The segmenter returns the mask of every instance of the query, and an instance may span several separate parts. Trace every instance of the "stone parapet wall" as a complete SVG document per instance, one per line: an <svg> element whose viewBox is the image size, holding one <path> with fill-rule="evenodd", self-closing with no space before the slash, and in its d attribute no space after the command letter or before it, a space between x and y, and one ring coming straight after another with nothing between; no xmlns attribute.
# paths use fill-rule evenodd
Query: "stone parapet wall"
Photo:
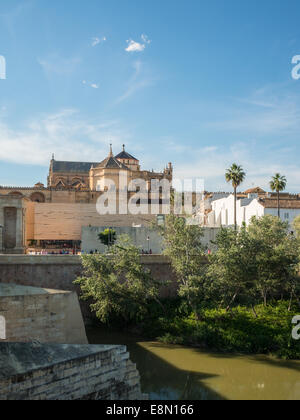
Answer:
<svg viewBox="0 0 300 420"><path fill-rule="evenodd" d="M59 255L59 256L4 255L0 255L0 283L14 284L75 292L80 296L80 287L73 283L76 278L81 275L82 271L81 259L80 256ZM171 282L167 287L162 287L160 293L162 298L172 297L176 295L177 287L176 277L172 270L169 260L165 256L159 255L143 255L141 260L145 267L149 269L154 277L158 280L163 281L167 280ZM81 309L85 322L92 318L88 302L80 301Z"/></svg>
<svg viewBox="0 0 300 420"><path fill-rule="evenodd" d="M0 283L11 283L37 287L44 287L49 289L53 289L79 292L79 288L73 284L74 280L81 275L82 269L81 260L80 256L73 256L65 255L54 256L50 255L46 256L16 255L0 255ZM169 280L171 284L166 288L162 288L162 297L168 297L173 296L176 290L176 277L173 272L168 258L162 255L143 255L141 259L142 264L151 271L152 275L158 280L162 281Z"/></svg>
<svg viewBox="0 0 300 420"><path fill-rule="evenodd" d="M87 339L82 316L77 296L75 292L66 292L13 285L8 285L0 283L0 315L5 318L6 326L6 342L30 342L36 340L43 343L82 344L87 344Z"/></svg>
<svg viewBox="0 0 300 420"><path fill-rule="evenodd" d="M141 393L140 384L140 377L135 365L130 360L125 346L84 346L17 344L0 344L0 400L141 400L147 397Z"/></svg>

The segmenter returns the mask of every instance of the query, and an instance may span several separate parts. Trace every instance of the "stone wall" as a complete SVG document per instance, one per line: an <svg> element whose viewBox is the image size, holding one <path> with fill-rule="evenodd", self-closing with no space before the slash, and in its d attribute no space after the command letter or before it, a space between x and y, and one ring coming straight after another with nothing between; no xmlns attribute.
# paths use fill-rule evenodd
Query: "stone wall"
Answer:
<svg viewBox="0 0 300 420"><path fill-rule="evenodd" d="M81 233L82 227L97 226L119 227L137 225L148 226L156 217L152 215L145 215L141 216L131 215L99 215L95 204L51 203L34 203L34 238L29 238L36 240L81 240Z"/></svg>
<svg viewBox="0 0 300 420"><path fill-rule="evenodd" d="M81 275L82 269L80 256L65 256L61 255L55 256L4 255L0 255L0 283L17 284L26 286L41 287L48 289L62 290L75 292L80 296L80 288L73 283L76 278ZM149 269L154 277L160 281L170 281L169 285L161 288L161 297L164 298L176 296L177 284L176 277L167 258L160 255L146 255L141 257L141 262ZM86 323L91 317L91 315L88 303L80 301L81 311Z"/></svg>
<svg viewBox="0 0 300 420"><path fill-rule="evenodd" d="M131 363L125 346L103 346L47 345L0 343L0 400L128 400L141 400L146 398L141 392L139 375L135 365Z"/></svg>
<svg viewBox="0 0 300 420"><path fill-rule="evenodd" d="M87 339L82 316L77 296L75 292L66 292L39 288L14 285L0 284L0 315L5 318L6 328L6 342L28 342L36 340L43 343L82 344L87 344Z"/></svg>
<svg viewBox="0 0 300 420"><path fill-rule="evenodd" d="M19 284L27 286L42 287L49 289L72 291L78 292L78 287L72 283L82 272L81 260L80 256L59 255L55 256L47 255L48 256L15 255L0 255L0 283ZM153 276L160 281L168 280L172 283L176 282L176 276L172 271L170 263L167 257L160 255L145 255L141 257L142 263L150 270Z"/></svg>
<svg viewBox="0 0 300 420"><path fill-rule="evenodd" d="M18 196L4 196L0 195L0 251L4 253L17 254L23 254L25 249L26 233L25 217L28 200Z"/></svg>

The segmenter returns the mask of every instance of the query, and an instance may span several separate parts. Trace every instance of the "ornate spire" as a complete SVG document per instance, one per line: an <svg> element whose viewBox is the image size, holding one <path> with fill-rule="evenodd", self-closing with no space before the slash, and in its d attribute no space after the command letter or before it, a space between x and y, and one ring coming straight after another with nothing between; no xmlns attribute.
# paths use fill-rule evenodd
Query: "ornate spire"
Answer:
<svg viewBox="0 0 300 420"><path fill-rule="evenodd" d="M125 152L125 144L123 144L123 152Z"/></svg>

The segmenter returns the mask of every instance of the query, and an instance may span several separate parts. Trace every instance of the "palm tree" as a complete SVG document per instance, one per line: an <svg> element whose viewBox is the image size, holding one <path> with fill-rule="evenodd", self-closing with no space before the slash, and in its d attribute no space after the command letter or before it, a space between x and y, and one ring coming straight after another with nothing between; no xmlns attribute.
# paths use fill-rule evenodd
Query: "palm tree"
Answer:
<svg viewBox="0 0 300 420"><path fill-rule="evenodd" d="M242 167L234 163L231 167L231 168L226 171L225 177L227 182L231 182L234 189L234 221L235 229L237 229L237 189L241 184L244 180L246 176L246 173L244 172Z"/></svg>
<svg viewBox="0 0 300 420"><path fill-rule="evenodd" d="M273 176L271 182L270 181L270 186L273 192L277 191L277 200L278 214L279 219L280 217L280 192L284 191L286 187L287 183L287 180L285 176L282 176L278 173Z"/></svg>

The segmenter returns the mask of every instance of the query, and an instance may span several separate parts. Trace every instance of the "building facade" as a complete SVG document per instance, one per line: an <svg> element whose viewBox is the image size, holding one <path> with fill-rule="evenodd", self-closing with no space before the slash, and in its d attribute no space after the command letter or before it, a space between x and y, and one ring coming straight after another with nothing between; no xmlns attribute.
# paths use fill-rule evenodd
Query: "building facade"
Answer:
<svg viewBox="0 0 300 420"><path fill-rule="evenodd" d="M79 162L59 161L55 160L54 154L50 163L49 173L47 179L47 186L40 182L33 187L10 187L0 186L0 194L27 197L30 201L40 203L76 203L81 204L96 203L99 197L107 191L112 183L116 186L116 192L119 192L119 186L120 175L126 175L126 186L128 190L128 200L137 192L128 187L131 187L137 179L146 181L149 198L151 197L151 182L156 181L161 182L166 180L172 184L173 174L173 167L170 162L163 171L158 172L142 170L139 160L126 152L124 144L123 149L117 156L113 156L112 146L110 146L109 154L102 162Z"/></svg>
<svg viewBox="0 0 300 420"><path fill-rule="evenodd" d="M255 188L238 194L237 207L237 225L242 226L245 222L247 226L253 217L261 217L265 215L278 216L277 199L276 194L266 192L259 188ZM234 226L234 194L225 194L221 199L219 194L209 194L204 201L203 206L203 211L196 216L200 221L203 226L213 227L230 226ZM284 193L280 194L280 215L282 220L289 223L291 231L293 229L293 222L296 217L300 215L300 196Z"/></svg>
<svg viewBox="0 0 300 420"><path fill-rule="evenodd" d="M0 195L0 253L4 252L12 254L23 254L26 247L27 239L27 233L30 233L30 209L28 213L26 212L31 205L30 200L19 196L10 195L6 196Z"/></svg>
<svg viewBox="0 0 300 420"><path fill-rule="evenodd" d="M80 247L82 232L82 227L131 227L135 226L146 227L154 221L161 212L163 201L162 185L166 180L171 186L173 177L173 168L170 162L162 172L142 170L139 160L127 152L124 145L122 151L115 157L111 145L109 154L103 161L91 163L81 162L57 161L53 155L50 165L46 186L40 182L33 187L24 188L0 186L0 224L3 228L2 237L0 231L2 250L7 253L21 253L27 245L51 246L55 244L71 247ZM145 186L145 194L143 199L149 207L149 212L145 214L129 214L120 210L122 204L118 201L119 193L128 205L140 191L138 180L143 182ZM97 203L101 197L104 201L107 194L112 188L116 193L117 200L115 214L98 213ZM157 199L157 212L153 213L150 203L154 195ZM158 193L153 188L154 184L159 186Z"/></svg>

